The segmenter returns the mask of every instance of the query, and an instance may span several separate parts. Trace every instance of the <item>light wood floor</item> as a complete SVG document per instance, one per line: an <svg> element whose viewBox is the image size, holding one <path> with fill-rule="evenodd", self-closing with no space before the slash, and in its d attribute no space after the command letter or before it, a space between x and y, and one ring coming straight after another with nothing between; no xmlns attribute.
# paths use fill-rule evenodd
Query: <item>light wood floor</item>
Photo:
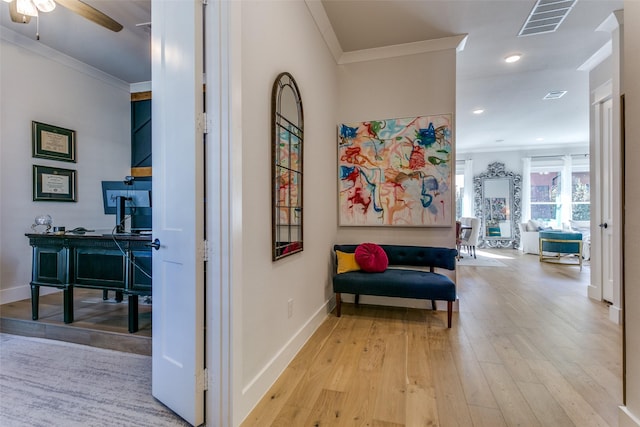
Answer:
<svg viewBox="0 0 640 427"><path fill-rule="evenodd" d="M540 263L535 255L522 255L512 249L484 251L510 258L501 260L505 267L458 267L458 290L461 311L454 314L452 329L446 329L446 312L344 304L342 317L329 316L247 418L242 426L466 426L617 426L617 407L622 401L622 328L608 321L608 305L587 299L589 269Z"/></svg>
<svg viewBox="0 0 640 427"><path fill-rule="evenodd" d="M139 330L133 334L128 332L128 304L126 296L122 302L116 302L114 292L110 292L106 301L102 299L102 291L82 288L75 288L74 293L74 322L64 325L63 318L62 292L40 296L39 319L34 322L31 317L31 300L27 299L0 305L0 331L16 335L29 336L52 339L145 355L151 355L151 337L152 333L151 320L151 304L144 304L144 297L139 297Z"/></svg>

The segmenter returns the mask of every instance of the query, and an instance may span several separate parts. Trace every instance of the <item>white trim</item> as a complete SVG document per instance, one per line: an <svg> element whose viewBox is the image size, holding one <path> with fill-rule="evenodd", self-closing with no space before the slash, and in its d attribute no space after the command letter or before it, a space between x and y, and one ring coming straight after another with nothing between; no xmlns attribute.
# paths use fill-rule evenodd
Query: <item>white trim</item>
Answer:
<svg viewBox="0 0 640 427"><path fill-rule="evenodd" d="M28 50L34 53L90 76L124 91L129 92L130 88L129 84L89 65L64 54L43 44L22 35L7 28L0 26L0 38L3 40Z"/></svg>
<svg viewBox="0 0 640 427"><path fill-rule="evenodd" d="M604 83L592 91L592 106L598 105L612 97L613 87L612 80L608 80L608 81Z"/></svg>
<svg viewBox="0 0 640 427"><path fill-rule="evenodd" d="M383 59L409 55L453 49L457 51L466 44L467 34L463 34L454 36L436 39L415 42L369 49L347 52L342 54L338 63L340 65L351 63L360 62Z"/></svg>
<svg viewBox="0 0 640 427"><path fill-rule="evenodd" d="M320 0L304 0L318 28L318 29L337 64L338 64L343 51L332 27L323 5Z"/></svg>
<svg viewBox="0 0 640 427"><path fill-rule="evenodd" d="M233 331L242 329L237 300L241 295L240 286L232 290L232 283L241 283L241 272L236 274L235 265L237 259L234 247L234 236L238 233L231 223L242 220L235 217L237 200L232 200L233 186L237 176L241 175L241 166L232 156L238 156L232 141L241 136L241 130L234 129L241 124L240 94L241 74L240 70L241 46L241 3L221 0L213 0L205 9L205 37L207 41L205 55L207 73L205 77L206 86L207 136L206 164L207 174L207 237L209 244L206 284L206 365L209 375L209 387L205 398L207 425L218 426L240 425L234 420L238 403L235 398L234 390L242 363L237 343L242 341ZM238 315L240 322L233 318ZM233 362L236 355L238 362Z"/></svg>
<svg viewBox="0 0 640 427"><path fill-rule="evenodd" d="M596 29L595 31L610 32L610 33L622 26L624 21L623 16L623 10L616 10L609 15Z"/></svg>
<svg viewBox="0 0 640 427"><path fill-rule="evenodd" d="M640 427L640 418L631 413L627 406L619 406L618 419L619 423L619 427Z"/></svg>
<svg viewBox="0 0 640 427"><path fill-rule="evenodd" d="M619 307L610 304L609 309L609 320L615 324L621 324L622 322L622 309Z"/></svg>
<svg viewBox="0 0 640 427"><path fill-rule="evenodd" d="M343 51L341 46L324 8L320 0L305 0L305 3L318 29L337 64L341 65L345 64L375 60L383 59L416 54L451 49L456 49L456 53L464 50L468 36L468 34L464 34L448 37L369 49L345 52Z"/></svg>
<svg viewBox="0 0 640 427"><path fill-rule="evenodd" d="M605 44L581 65L576 69L579 71L590 71L601 63L612 54L612 41L610 40Z"/></svg>
<svg viewBox="0 0 640 427"><path fill-rule="evenodd" d="M130 93L135 93L146 92L151 91L151 81L146 82L132 83L130 86Z"/></svg>
<svg viewBox="0 0 640 427"><path fill-rule="evenodd" d="M23 285L0 290L0 304L4 304L27 299L31 299L31 290L30 285ZM42 296L62 291L60 289L49 287L40 287L40 296Z"/></svg>
<svg viewBox="0 0 640 427"><path fill-rule="evenodd" d="M312 335L327 318L328 314L335 308L335 299L331 298L322 305L314 314L291 338L275 355L254 378L252 378L242 390L245 401L259 403L260 400L280 376L296 355ZM242 415L245 417L250 413L253 407L247 413Z"/></svg>
<svg viewBox="0 0 640 427"><path fill-rule="evenodd" d="M551 150L556 151L559 147L559 143L549 143L547 144L536 144L535 146L529 145L515 145L504 149L500 152L516 152L526 150ZM489 144L485 147L478 147L466 149L462 151L458 150L456 154L458 158L463 157L468 154L487 153L495 153L497 149ZM567 151L572 150L579 150L588 151L589 147L589 141L583 141L585 142L562 143L562 149Z"/></svg>

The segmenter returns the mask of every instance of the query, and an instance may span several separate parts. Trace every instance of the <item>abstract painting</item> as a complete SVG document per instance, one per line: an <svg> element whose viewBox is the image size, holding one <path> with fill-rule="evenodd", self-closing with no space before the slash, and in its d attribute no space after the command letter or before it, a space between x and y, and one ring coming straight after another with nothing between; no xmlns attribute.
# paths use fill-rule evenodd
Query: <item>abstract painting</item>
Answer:
<svg viewBox="0 0 640 427"><path fill-rule="evenodd" d="M454 162L452 150L452 113L432 116L378 120L356 123L340 124L338 128L339 219L340 226L452 226L453 200L451 185Z"/></svg>

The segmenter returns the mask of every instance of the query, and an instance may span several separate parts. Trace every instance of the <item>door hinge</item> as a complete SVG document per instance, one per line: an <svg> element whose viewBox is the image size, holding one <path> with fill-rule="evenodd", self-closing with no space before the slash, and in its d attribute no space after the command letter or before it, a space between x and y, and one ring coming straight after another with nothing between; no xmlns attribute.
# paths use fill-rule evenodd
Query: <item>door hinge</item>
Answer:
<svg viewBox="0 0 640 427"><path fill-rule="evenodd" d="M205 112L203 112L201 117L201 121L200 125L202 130L203 135L208 133L208 128L207 113Z"/></svg>
<svg viewBox="0 0 640 427"><path fill-rule="evenodd" d="M206 262L207 261L209 261L209 247L208 242L209 241L205 240L201 242L200 251L200 255L202 260Z"/></svg>
<svg viewBox="0 0 640 427"><path fill-rule="evenodd" d="M206 391L208 390L208 369L206 368L201 371L200 372L197 379L197 387L199 390Z"/></svg>

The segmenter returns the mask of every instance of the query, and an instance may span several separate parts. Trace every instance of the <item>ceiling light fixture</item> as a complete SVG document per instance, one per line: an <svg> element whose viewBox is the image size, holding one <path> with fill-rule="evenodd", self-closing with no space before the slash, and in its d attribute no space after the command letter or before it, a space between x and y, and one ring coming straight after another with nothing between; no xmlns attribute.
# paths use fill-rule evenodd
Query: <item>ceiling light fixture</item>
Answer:
<svg viewBox="0 0 640 427"><path fill-rule="evenodd" d="M478 115L484 113L484 109L479 108L472 111L472 113L476 115Z"/></svg>
<svg viewBox="0 0 640 427"><path fill-rule="evenodd" d="M15 0L17 13L22 15L34 17L38 17L38 11L45 12L50 12L54 10L56 6L55 2L52 0ZM9 3L14 0L5 1Z"/></svg>
<svg viewBox="0 0 640 427"><path fill-rule="evenodd" d="M512 63L516 62L520 60L522 56L521 54L512 54L506 57L505 57L504 61L508 63Z"/></svg>

